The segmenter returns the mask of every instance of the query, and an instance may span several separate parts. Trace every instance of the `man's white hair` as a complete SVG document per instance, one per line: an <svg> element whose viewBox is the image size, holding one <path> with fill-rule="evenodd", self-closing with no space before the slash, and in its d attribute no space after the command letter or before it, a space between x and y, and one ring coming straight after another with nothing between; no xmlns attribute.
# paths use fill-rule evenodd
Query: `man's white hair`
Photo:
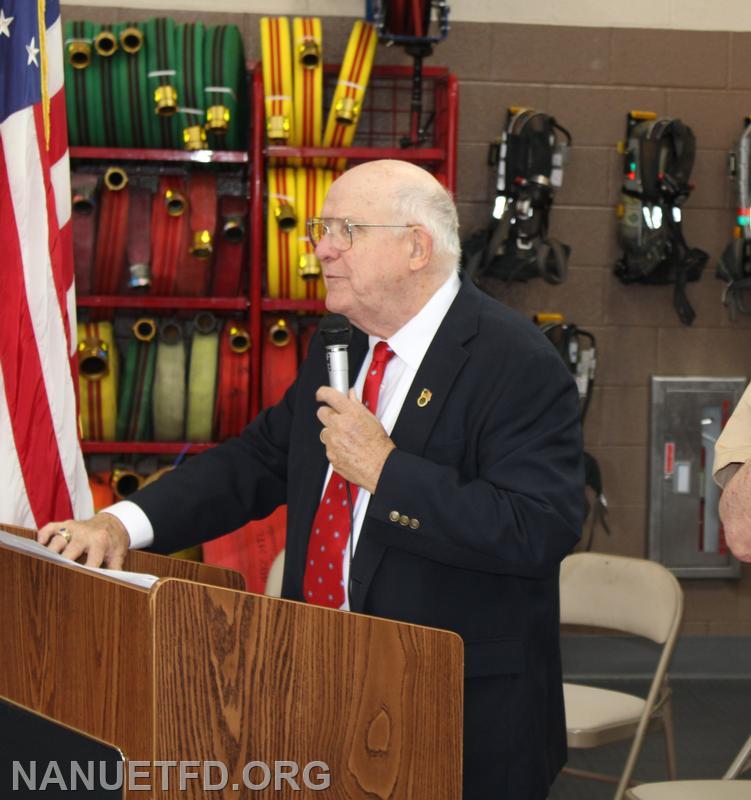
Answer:
<svg viewBox="0 0 751 800"><path fill-rule="evenodd" d="M398 218L408 224L420 225L426 228L432 237L435 260L448 270L458 266L461 249L460 245L458 216L455 204L450 193L438 182L406 182L395 191L393 198L394 208Z"/></svg>

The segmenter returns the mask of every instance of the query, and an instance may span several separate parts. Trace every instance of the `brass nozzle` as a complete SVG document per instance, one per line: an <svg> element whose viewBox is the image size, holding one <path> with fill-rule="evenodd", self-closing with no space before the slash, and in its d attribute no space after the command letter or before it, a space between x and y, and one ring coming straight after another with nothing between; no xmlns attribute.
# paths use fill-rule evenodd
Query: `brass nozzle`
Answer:
<svg viewBox="0 0 751 800"><path fill-rule="evenodd" d="M205 149L207 140L206 132L202 126L198 125L193 125L183 129L183 141L186 150L193 151Z"/></svg>
<svg viewBox="0 0 751 800"><path fill-rule="evenodd" d="M161 85L156 88L154 92L155 112L159 116L171 116L175 114L177 110L177 91L172 85Z"/></svg>
<svg viewBox="0 0 751 800"><path fill-rule="evenodd" d="M136 339L143 342L150 342L155 338L157 331L156 321L152 318L140 318L132 325L132 331Z"/></svg>
<svg viewBox="0 0 751 800"><path fill-rule="evenodd" d="M269 341L274 345L278 347L284 347L290 342L291 334L287 321L283 318L279 318L270 328L268 333Z"/></svg>
<svg viewBox="0 0 751 800"><path fill-rule="evenodd" d="M108 343L96 337L87 337L78 342L77 355L80 375L87 380L92 381L100 380L108 375L110 366L110 355Z"/></svg>
<svg viewBox="0 0 751 800"><path fill-rule="evenodd" d="M314 280L320 277L321 273L321 265L319 260L314 253L305 253L300 256L298 266L299 272L302 278L306 280Z"/></svg>
<svg viewBox="0 0 751 800"><path fill-rule="evenodd" d="M118 500L122 499L132 494L142 486L143 482L143 477L131 469L125 468L117 467L113 469L110 481L110 487Z"/></svg>
<svg viewBox="0 0 751 800"><path fill-rule="evenodd" d="M212 234L208 229L193 231L193 241L190 250L191 254L198 258L205 259L210 257L213 251L213 238Z"/></svg>
<svg viewBox="0 0 751 800"><path fill-rule="evenodd" d="M245 233L245 220L243 216L230 216L224 222L222 228L222 234L226 240L232 243L239 243L243 240Z"/></svg>
<svg viewBox="0 0 751 800"><path fill-rule="evenodd" d="M214 133L221 134L225 133L229 126L231 116L230 111L225 105L211 105L206 112L206 129Z"/></svg>
<svg viewBox="0 0 751 800"><path fill-rule="evenodd" d="M96 187L92 185L77 188L72 197L72 209L74 213L84 216L88 216L92 214L95 208L95 204Z"/></svg>
<svg viewBox="0 0 751 800"><path fill-rule="evenodd" d="M355 123L360 113L360 104L354 98L348 97L341 97L335 105L335 116L338 124L347 125L351 125Z"/></svg>
<svg viewBox="0 0 751 800"><path fill-rule="evenodd" d="M107 169L104 175L103 181L107 189L111 191L119 191L125 188L128 183L128 176L126 172L122 167L112 166Z"/></svg>
<svg viewBox="0 0 751 800"><path fill-rule="evenodd" d="M187 210L187 200L181 192L171 189L167 189L164 194L164 201L167 207L167 211L169 215L175 217L180 216Z"/></svg>
<svg viewBox="0 0 751 800"><path fill-rule="evenodd" d="M321 58L321 50L317 41L311 37L305 37L298 47L298 56L302 65L306 69L314 69L319 65Z"/></svg>
<svg viewBox="0 0 751 800"><path fill-rule="evenodd" d="M78 69L86 69L91 63L92 48L90 42L83 40L75 40L68 43L67 48L67 53L68 59L73 68Z"/></svg>
<svg viewBox="0 0 751 800"><path fill-rule="evenodd" d="M236 353L244 353L250 348L251 342L249 334L246 328L233 322L228 329L228 334L230 341L230 349Z"/></svg>
<svg viewBox="0 0 751 800"><path fill-rule="evenodd" d="M94 47L98 55L105 57L111 57L117 51L118 47L117 39L112 31L107 30L103 30L98 33L94 39Z"/></svg>
<svg viewBox="0 0 751 800"><path fill-rule="evenodd" d="M135 54L142 48L144 41L144 34L138 27L130 26L121 31L119 35L120 43L124 51L130 54Z"/></svg>
<svg viewBox="0 0 751 800"><path fill-rule="evenodd" d="M267 136L270 141L284 143L289 139L291 128L289 116L279 115L272 115L267 122Z"/></svg>
<svg viewBox="0 0 751 800"><path fill-rule="evenodd" d="M293 206L286 200L280 199L274 209L274 216L281 230L288 232L295 229L297 220Z"/></svg>

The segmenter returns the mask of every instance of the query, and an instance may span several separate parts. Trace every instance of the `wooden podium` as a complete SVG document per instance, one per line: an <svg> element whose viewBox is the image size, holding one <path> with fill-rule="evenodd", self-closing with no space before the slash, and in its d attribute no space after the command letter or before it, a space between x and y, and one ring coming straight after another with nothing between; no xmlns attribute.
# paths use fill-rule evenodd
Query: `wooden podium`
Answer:
<svg viewBox="0 0 751 800"><path fill-rule="evenodd" d="M126 798L164 798L243 797L423 800L459 800L461 791L463 650L461 639L453 633L245 593L240 575L220 568L132 551L123 569L160 576L150 590L0 546L0 698L119 748L128 761L222 762L230 774L226 790L205 792L201 780L191 780L182 791L173 773L164 791L157 776L139 781L152 785L153 792L123 790ZM266 764L273 771L279 761L299 764L298 791L287 781L261 789L242 788L242 769L251 762ZM329 788L310 788L301 781L303 766L321 761L329 768ZM34 538L33 532L0 524L2 530ZM252 784L260 785L262 772L251 772Z"/></svg>

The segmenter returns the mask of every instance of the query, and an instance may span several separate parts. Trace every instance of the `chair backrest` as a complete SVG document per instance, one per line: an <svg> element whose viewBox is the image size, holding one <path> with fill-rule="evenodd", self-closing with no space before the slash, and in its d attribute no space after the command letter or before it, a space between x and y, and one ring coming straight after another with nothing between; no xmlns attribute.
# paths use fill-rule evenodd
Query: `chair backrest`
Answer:
<svg viewBox="0 0 751 800"><path fill-rule="evenodd" d="M285 551L281 550L275 558L270 567L265 586L264 594L268 596L279 598L281 595Z"/></svg>
<svg viewBox="0 0 751 800"><path fill-rule="evenodd" d="M560 577L561 623L600 627L643 636L663 645L670 636L676 634L683 610L683 592L676 578L662 565L648 560L595 553L575 553L562 561Z"/></svg>

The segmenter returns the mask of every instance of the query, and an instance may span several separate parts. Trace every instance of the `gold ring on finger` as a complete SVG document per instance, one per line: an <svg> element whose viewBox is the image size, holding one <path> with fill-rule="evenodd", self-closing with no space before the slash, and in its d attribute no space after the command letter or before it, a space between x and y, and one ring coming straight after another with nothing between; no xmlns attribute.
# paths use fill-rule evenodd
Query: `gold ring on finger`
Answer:
<svg viewBox="0 0 751 800"><path fill-rule="evenodd" d="M64 538L69 545L71 541L71 533L64 527L57 529L56 534Z"/></svg>

